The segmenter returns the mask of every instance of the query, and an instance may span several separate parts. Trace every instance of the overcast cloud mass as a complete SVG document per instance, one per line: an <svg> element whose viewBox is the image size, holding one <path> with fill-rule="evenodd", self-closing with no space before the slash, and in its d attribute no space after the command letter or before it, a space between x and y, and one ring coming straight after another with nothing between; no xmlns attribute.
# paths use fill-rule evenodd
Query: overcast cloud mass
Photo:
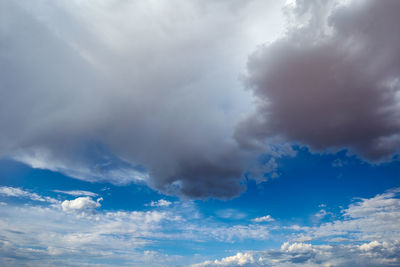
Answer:
<svg viewBox="0 0 400 267"><path fill-rule="evenodd" d="M36 167L60 171L76 178L92 181L110 181L116 184L125 184L132 181L143 181L164 192L192 197L232 197L244 189L239 184L246 164L254 155L241 151L232 135L236 122L245 112L252 109L250 95L243 91L239 78L248 54L258 43L278 35L281 28L280 3L257 1L171 1L167 4L159 1L17 1L1 0L0 51L1 85L0 122L2 129L0 136L0 153ZM258 33L265 28L272 28L265 36Z"/></svg>
<svg viewBox="0 0 400 267"><path fill-rule="evenodd" d="M241 182L246 171L252 172L248 177L260 181L265 180L264 173L271 172L271 177L278 177L273 157L266 166L254 166L258 155L271 152L267 145L277 142L299 143L320 151L346 149L368 160L389 159L398 152L400 141L399 97L400 39L397 33L399 1L353 1L349 4L320 1L298 1L285 4L272 1L171 1L168 5L155 1L16 1L2 0L0 35L1 100L0 107L0 153L35 167L59 171L76 178L92 181L110 181L115 184L125 184L133 181L145 183L165 193L195 198L214 197L232 197L245 190ZM254 53L255 46L263 43Z"/></svg>

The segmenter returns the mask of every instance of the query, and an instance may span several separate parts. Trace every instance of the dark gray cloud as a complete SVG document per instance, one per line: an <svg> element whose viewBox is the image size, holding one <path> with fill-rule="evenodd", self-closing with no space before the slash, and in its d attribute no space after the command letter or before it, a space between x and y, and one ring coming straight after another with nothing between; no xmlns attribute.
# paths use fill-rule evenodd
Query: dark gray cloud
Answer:
<svg viewBox="0 0 400 267"><path fill-rule="evenodd" d="M299 143L320 151L327 149L336 150L346 148L362 157L373 161L387 159L400 151L400 37L398 33L400 2L395 0L381 1L348 1L344 3L321 1L299 1L293 6L286 9L290 25L285 36L269 45L262 46L249 57L246 81L257 99L257 112L250 116L239 125L236 136L243 146L253 147L258 145L268 138L275 136L283 137L288 141Z"/></svg>
<svg viewBox="0 0 400 267"><path fill-rule="evenodd" d="M231 197L244 190L240 183L245 166L254 155L242 152L232 135L239 117L250 109L251 96L243 91L238 76L248 52L261 39L254 30L269 23L264 14L279 14L279 5L262 1L190 1L173 0L167 5L162 2L105 0L100 3L81 1L34 2L3 0L0 5L0 155L14 158L35 167L60 171L74 177L91 181L109 181L118 185L139 180L163 192L192 197ZM271 30L271 36L278 35Z"/></svg>

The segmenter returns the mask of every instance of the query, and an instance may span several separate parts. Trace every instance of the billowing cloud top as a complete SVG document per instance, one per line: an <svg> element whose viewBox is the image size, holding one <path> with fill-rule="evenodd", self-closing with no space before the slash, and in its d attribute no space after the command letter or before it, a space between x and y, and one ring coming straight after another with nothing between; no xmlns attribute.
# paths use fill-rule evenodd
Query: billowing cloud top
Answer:
<svg viewBox="0 0 400 267"><path fill-rule="evenodd" d="M247 83L258 100L257 112L241 123L236 136L244 146L257 146L260 141L273 136L285 137L288 141L301 143L317 150L333 149L334 150L346 148L364 158L375 161L389 158L399 152L400 142L400 38L398 33L400 1L348 1L344 3L320 1L299 1L294 5L288 5L290 25L285 36L272 44L260 47L249 59L248 66Z"/></svg>

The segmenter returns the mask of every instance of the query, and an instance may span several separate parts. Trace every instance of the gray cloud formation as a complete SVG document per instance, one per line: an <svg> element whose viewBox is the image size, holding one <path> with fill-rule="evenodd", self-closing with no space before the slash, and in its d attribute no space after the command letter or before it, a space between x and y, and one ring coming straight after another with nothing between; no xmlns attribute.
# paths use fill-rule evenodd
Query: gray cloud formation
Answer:
<svg viewBox="0 0 400 267"><path fill-rule="evenodd" d="M103 180L119 184L135 181L142 181L163 192L200 198L209 196L232 197L244 189L239 185L246 162L253 156L241 150L232 136L235 125L242 114L249 110L251 96L242 90L238 75L249 51L262 40L257 31L279 25L279 4L256 1L175 1L163 2L106 0L102 1L38 1L32 2L4 0L0 2L0 126L0 156L8 156L36 167L60 171L74 177L91 181ZM277 30L270 32L271 39L279 34Z"/></svg>
<svg viewBox="0 0 400 267"><path fill-rule="evenodd" d="M399 152L400 142L400 37L398 33L400 2L395 0L381 1L347 1L343 3L322 1L307 1L299 0L287 10L290 26L285 36L269 45L261 46L249 59L246 81L254 94L258 99L257 112L243 121L236 132L236 136L243 146L256 146L266 138L277 136L283 137L287 140L309 146L316 150L330 149L334 150L346 148L364 158L375 161L386 159Z"/></svg>

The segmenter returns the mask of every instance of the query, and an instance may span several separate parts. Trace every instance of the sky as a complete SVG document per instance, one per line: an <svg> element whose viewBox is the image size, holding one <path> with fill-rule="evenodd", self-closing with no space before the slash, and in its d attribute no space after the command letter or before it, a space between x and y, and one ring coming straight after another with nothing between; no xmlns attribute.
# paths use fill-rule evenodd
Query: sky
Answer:
<svg viewBox="0 0 400 267"><path fill-rule="evenodd" d="M400 266L400 34L400 1L394 0L267 0L191 0L54 0L0 0L0 266L177 266L184 267L239 266L243 267L266 266L288 267L297 266Z"/></svg>

